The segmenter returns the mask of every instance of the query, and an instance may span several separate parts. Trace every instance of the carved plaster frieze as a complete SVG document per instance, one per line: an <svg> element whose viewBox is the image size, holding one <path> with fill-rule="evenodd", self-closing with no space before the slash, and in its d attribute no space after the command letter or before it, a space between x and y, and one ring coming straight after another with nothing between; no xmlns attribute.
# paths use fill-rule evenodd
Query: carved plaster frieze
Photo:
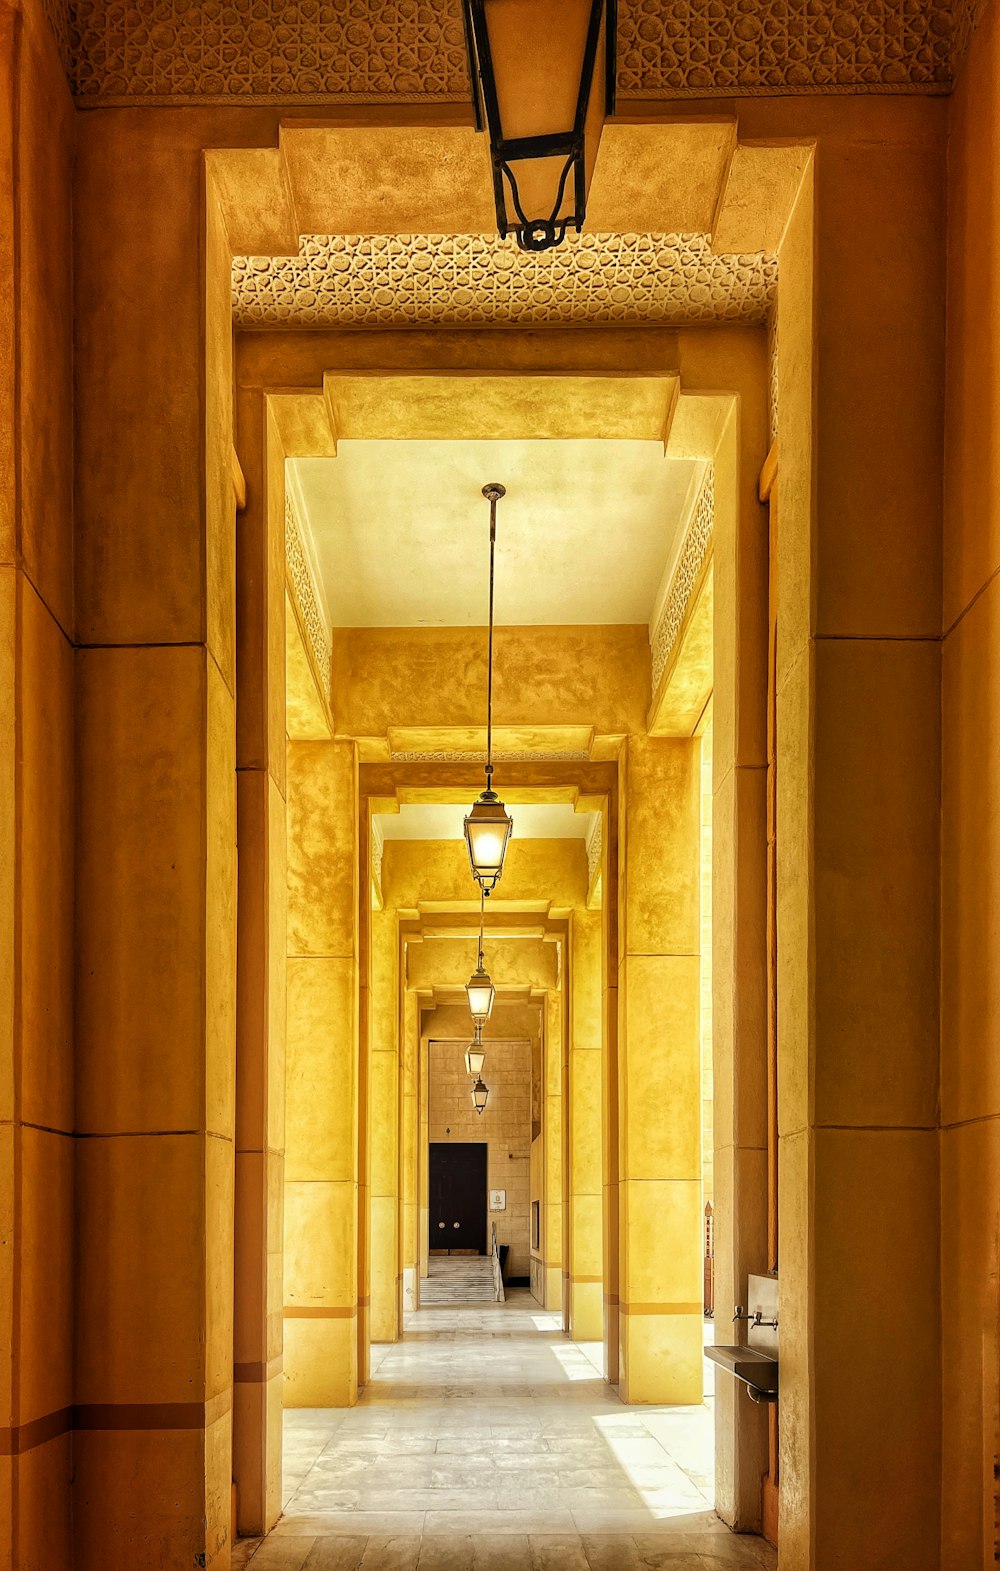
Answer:
<svg viewBox="0 0 1000 1571"><path fill-rule="evenodd" d="M305 103L470 102L470 89L460 0L92 0L44 0L70 45L70 80L81 102L294 101ZM956 42L964 50L983 0L751 0L618 0L618 81L621 98L667 98L792 92L941 90L950 83Z"/></svg>
<svg viewBox="0 0 1000 1571"><path fill-rule="evenodd" d="M952 80L956 79L969 48L974 34L988 3L988 0L955 0L952 12L951 51L951 70Z"/></svg>
<svg viewBox="0 0 1000 1571"><path fill-rule="evenodd" d="M777 259L763 255L713 255L707 236L691 234L586 235L569 237L561 247L542 253L520 253L514 241L486 235L432 236L304 236L298 257L235 257L232 272L232 301L236 326L351 326L478 325L593 322L698 323L708 321L766 322L777 284Z"/></svg>
<svg viewBox="0 0 1000 1571"><path fill-rule="evenodd" d="M922 5L901 0L760 0L618 0L618 89L623 98L662 98L795 92L944 90L951 77L952 0L926 0Z"/></svg>
<svg viewBox="0 0 1000 1571"><path fill-rule="evenodd" d="M57 44L64 70L69 74L70 70L72 45L71 40L71 0L42 0L43 9Z"/></svg>
<svg viewBox="0 0 1000 1571"><path fill-rule="evenodd" d="M382 868L384 852L384 837L382 829L374 817L371 821L371 873L377 887L381 890L382 880Z"/></svg>
<svg viewBox="0 0 1000 1571"><path fill-rule="evenodd" d="M779 379L778 340L778 319L777 302L775 302L769 315L767 340L768 362L769 439L772 444L777 439L779 423Z"/></svg>
<svg viewBox="0 0 1000 1571"><path fill-rule="evenodd" d="M661 613L651 640L652 685L654 693L674 650L692 594L697 583L711 543L714 521L714 470L708 464L699 494L689 518Z"/></svg>
<svg viewBox="0 0 1000 1571"><path fill-rule="evenodd" d="M331 671L332 653L331 640L304 541L302 529L291 495L286 488L285 499L285 529L286 577L306 639L311 660L327 706L331 707Z"/></svg>
<svg viewBox="0 0 1000 1571"><path fill-rule="evenodd" d="M390 752L391 762L418 762L429 761L449 763L470 762L484 764L486 755L484 750L407 750ZM548 750L541 748L534 750L493 750L492 757L495 762L529 762L538 760L553 761L587 761L590 755L584 750Z"/></svg>
<svg viewBox="0 0 1000 1571"><path fill-rule="evenodd" d="M586 850L588 865L588 888L592 888L601 871L601 862L603 843L603 823L602 814L597 813L591 833L586 843Z"/></svg>
<svg viewBox="0 0 1000 1571"><path fill-rule="evenodd" d="M197 98L238 103L293 99L306 102L431 101L470 100L470 91L461 0L226 0L70 0L73 28L71 80L81 100L162 102Z"/></svg>

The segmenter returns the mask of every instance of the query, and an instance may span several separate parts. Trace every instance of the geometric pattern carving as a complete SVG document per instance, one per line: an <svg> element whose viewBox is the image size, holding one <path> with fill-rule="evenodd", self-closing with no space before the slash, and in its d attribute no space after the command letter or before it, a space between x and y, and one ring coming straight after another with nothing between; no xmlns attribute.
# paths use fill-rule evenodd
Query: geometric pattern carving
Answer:
<svg viewBox="0 0 1000 1571"><path fill-rule="evenodd" d="M248 102L279 98L337 101L470 99L461 0L227 0L74 0L73 77L76 94L83 100L210 98Z"/></svg>
<svg viewBox="0 0 1000 1571"><path fill-rule="evenodd" d="M767 346L769 377L769 439L772 444L778 436L779 397L778 386L778 311L776 300L768 318Z"/></svg>
<svg viewBox="0 0 1000 1571"><path fill-rule="evenodd" d="M586 850L588 865L588 887L592 888L597 877L601 870L601 862L603 839L603 831L602 827L603 815L598 813L595 819L594 825L586 844Z"/></svg>
<svg viewBox="0 0 1000 1571"><path fill-rule="evenodd" d="M674 650L687 608L711 543L714 521L714 468L708 464L699 495L691 514L660 616L651 640L652 687L654 692Z"/></svg>
<svg viewBox="0 0 1000 1571"><path fill-rule="evenodd" d="M374 817L371 818L371 875L377 887L381 890L382 876L382 868L384 852L384 837L382 829Z"/></svg>
<svg viewBox="0 0 1000 1571"><path fill-rule="evenodd" d="M319 681L328 709L331 703L332 651L331 642L302 536L300 523L288 488L285 489L285 536L286 580L290 585L301 624L304 628L314 669Z"/></svg>
<svg viewBox="0 0 1000 1571"><path fill-rule="evenodd" d="M248 103L277 100L319 103L470 101L461 0L146 0L43 0L58 36L71 42L70 78L77 96L85 102L174 102L197 99ZM939 90L950 81L954 39L963 51L983 0L953 0L927 0L674 0L618 0L618 89L624 98L828 91Z"/></svg>
<svg viewBox="0 0 1000 1571"><path fill-rule="evenodd" d="M777 259L758 255L713 256L706 236L695 234L584 235L568 237L561 247L541 253L520 252L513 241L487 235L411 236L304 236L296 257L236 257L232 268L232 301L236 326L362 326L477 325L591 322L689 323L733 320L761 324L766 321L777 283Z"/></svg>
<svg viewBox="0 0 1000 1571"><path fill-rule="evenodd" d="M42 0L43 9L55 38L64 70L69 74L71 51L71 0Z"/></svg>
<svg viewBox="0 0 1000 1571"><path fill-rule="evenodd" d="M618 86L623 97L655 97L728 93L751 94L784 91L931 89L948 84L951 76L951 0L821 0L655 0L618 0Z"/></svg>
<svg viewBox="0 0 1000 1571"><path fill-rule="evenodd" d="M428 761L454 763L481 763L485 761L485 750L433 750L429 751L406 750L390 752L392 762L419 762ZM539 759L554 761L583 761L589 759L587 751L549 750L542 748L534 750L500 750L493 748L493 760L504 762L528 762Z"/></svg>
<svg viewBox="0 0 1000 1571"><path fill-rule="evenodd" d="M955 80L972 40L973 35L989 0L956 0L952 14L951 47L951 78Z"/></svg>

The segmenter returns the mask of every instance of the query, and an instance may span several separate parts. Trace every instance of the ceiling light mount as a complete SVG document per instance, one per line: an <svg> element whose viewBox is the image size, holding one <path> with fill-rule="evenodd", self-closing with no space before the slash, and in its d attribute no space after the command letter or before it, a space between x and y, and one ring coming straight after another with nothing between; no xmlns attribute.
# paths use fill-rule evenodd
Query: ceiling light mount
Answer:
<svg viewBox="0 0 1000 1571"><path fill-rule="evenodd" d="M505 856L513 825L498 794L492 789L492 708L496 514L497 502L506 495L506 488L498 482L490 482L482 488L482 494L490 504L489 543L489 621L488 648L486 785L463 822L472 873L484 896L489 896L502 875Z"/></svg>
<svg viewBox="0 0 1000 1571"><path fill-rule="evenodd" d="M537 253L561 244L569 228L581 232L602 126L615 107L617 0L464 0L464 15L477 130L487 130L497 223L501 238L513 233L520 250Z"/></svg>

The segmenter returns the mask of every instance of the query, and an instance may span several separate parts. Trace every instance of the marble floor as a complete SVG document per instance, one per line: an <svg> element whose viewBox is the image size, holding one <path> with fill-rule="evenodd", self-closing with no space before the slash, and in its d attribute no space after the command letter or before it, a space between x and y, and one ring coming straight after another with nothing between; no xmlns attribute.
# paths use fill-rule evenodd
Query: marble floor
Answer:
<svg viewBox="0 0 1000 1571"><path fill-rule="evenodd" d="M713 1514L711 1401L689 1408L626 1407L600 1377L600 1344L574 1344L524 1290L514 1290L506 1304L475 1308L427 1308L408 1316L403 1342L373 1348L373 1377L355 1409L289 1411L285 1416L285 1505L283 1517L266 1540L242 1540L232 1563L259 1571L627 1571L715 1571L776 1566L776 1554L760 1539L732 1535Z"/></svg>

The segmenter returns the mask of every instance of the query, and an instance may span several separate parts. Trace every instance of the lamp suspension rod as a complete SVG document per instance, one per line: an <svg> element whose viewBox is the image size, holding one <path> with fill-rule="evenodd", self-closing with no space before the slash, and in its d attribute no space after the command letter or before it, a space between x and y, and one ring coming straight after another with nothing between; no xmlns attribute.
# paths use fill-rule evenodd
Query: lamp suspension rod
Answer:
<svg viewBox="0 0 1000 1571"><path fill-rule="evenodd" d="M479 970L483 970L484 954L483 947L484 925L484 913L485 891L481 888L481 912L479 938L478 961L478 966Z"/></svg>
<svg viewBox="0 0 1000 1571"><path fill-rule="evenodd" d="M490 515L490 558L489 583L488 678L487 731L487 755L486 770L487 784L490 785L493 771L492 760L492 691L493 657L494 589L494 577L496 522L497 487L489 487Z"/></svg>

